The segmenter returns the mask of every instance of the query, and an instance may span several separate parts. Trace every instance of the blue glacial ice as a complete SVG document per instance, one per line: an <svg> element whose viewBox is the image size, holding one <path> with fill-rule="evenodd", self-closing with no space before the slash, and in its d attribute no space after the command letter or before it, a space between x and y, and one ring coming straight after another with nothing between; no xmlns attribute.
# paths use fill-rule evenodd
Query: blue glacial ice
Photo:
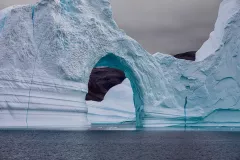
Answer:
<svg viewBox="0 0 240 160"><path fill-rule="evenodd" d="M97 66L106 66L120 69L125 72L133 92L134 116L138 128L153 128L188 127L205 128L228 127L232 128L240 126L240 24L240 2L236 0L223 0L220 6L219 15L214 30L198 52L196 62L176 59L172 56L159 53L152 55L142 48L140 44L125 34L123 30L119 29L112 17L112 11L108 0L44 0L34 5L27 5L15 7L0 12L1 18L0 22L3 27L0 32L0 128L59 129L87 129L90 125L89 117L94 114L98 116L119 113L118 117L124 117L128 120L132 118L132 110L122 107L118 109L110 104L109 100L105 100L108 106L104 106L84 101L88 89L87 85L92 69ZM112 122L117 122L116 117L112 117ZM95 122L100 121L100 118L95 118ZM126 117L128 112L130 117Z"/></svg>

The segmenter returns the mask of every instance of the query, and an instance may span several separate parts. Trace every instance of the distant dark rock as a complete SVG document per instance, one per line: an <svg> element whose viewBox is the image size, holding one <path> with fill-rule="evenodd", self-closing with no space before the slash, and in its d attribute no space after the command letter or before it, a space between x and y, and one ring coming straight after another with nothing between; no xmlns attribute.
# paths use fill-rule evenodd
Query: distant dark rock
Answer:
<svg viewBox="0 0 240 160"><path fill-rule="evenodd" d="M121 83L126 78L124 72L121 71L121 70L105 67L103 68L94 68L92 71L89 82L88 87L88 93L86 96L86 100L88 101L92 100L93 101L97 101L99 102L103 100L107 92L113 87ZM193 52L188 52L175 55L173 56L179 59L183 59L195 61L195 51L191 51Z"/></svg>
<svg viewBox="0 0 240 160"><path fill-rule="evenodd" d="M195 61L196 57L196 51L191 51L189 52L183 53L175 55L174 56L175 58L188 60Z"/></svg>
<svg viewBox="0 0 240 160"><path fill-rule="evenodd" d="M102 101L103 100L105 95L108 91L110 89L114 86L115 86L121 83L126 78L124 72L121 71L121 70L105 67L107 68L94 68L92 71L89 82L88 87L89 92L88 93L86 96L86 100L98 101Z"/></svg>

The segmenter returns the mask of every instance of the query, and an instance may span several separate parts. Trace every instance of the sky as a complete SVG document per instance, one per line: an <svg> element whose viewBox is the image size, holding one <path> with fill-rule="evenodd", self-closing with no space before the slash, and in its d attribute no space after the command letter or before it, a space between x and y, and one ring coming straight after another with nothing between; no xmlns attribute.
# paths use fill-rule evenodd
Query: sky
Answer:
<svg viewBox="0 0 240 160"><path fill-rule="evenodd" d="M190 51L197 51L208 38L210 33L213 29L217 17L219 5L222 0L110 0L112 6L114 18L121 29L125 30L127 34L139 42L148 52L153 53L159 52L163 53L174 54ZM33 3L38 0L0 0L0 10L11 5Z"/></svg>

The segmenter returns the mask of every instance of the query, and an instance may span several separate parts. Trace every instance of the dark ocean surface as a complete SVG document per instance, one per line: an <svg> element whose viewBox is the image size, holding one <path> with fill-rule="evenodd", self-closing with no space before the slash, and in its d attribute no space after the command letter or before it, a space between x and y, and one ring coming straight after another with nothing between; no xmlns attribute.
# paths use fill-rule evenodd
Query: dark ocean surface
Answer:
<svg viewBox="0 0 240 160"><path fill-rule="evenodd" d="M53 131L0 131L0 160L240 160L240 132L205 132L189 131L185 132L179 131L97 131L75 132Z"/></svg>

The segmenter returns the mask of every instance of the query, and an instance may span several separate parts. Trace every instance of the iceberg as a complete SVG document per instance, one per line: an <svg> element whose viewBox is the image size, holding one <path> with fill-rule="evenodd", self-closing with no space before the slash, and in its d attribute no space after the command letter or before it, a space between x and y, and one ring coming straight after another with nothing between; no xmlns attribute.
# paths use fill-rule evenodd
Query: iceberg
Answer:
<svg viewBox="0 0 240 160"><path fill-rule="evenodd" d="M92 69L99 66L105 66L122 70L129 80L133 93L134 112L137 128L185 128L189 127L198 128L210 128L223 127L238 128L240 124L240 48L240 9L238 0L223 0L221 4L218 18L214 30L209 39L198 52L196 62L177 59L169 55L158 53L151 55L137 42L126 34L123 30L119 29L113 18L110 4L108 0L43 0L33 5L26 5L12 8L7 11L1 12L0 31L0 128L45 129L54 129L73 130L88 129L91 125L87 117L89 112L101 112L106 110L106 115L111 111L105 108L93 111L94 103L92 108L87 105L85 98L88 88L88 82ZM131 112L128 117L132 119L132 110L122 113L125 117L127 112Z"/></svg>

